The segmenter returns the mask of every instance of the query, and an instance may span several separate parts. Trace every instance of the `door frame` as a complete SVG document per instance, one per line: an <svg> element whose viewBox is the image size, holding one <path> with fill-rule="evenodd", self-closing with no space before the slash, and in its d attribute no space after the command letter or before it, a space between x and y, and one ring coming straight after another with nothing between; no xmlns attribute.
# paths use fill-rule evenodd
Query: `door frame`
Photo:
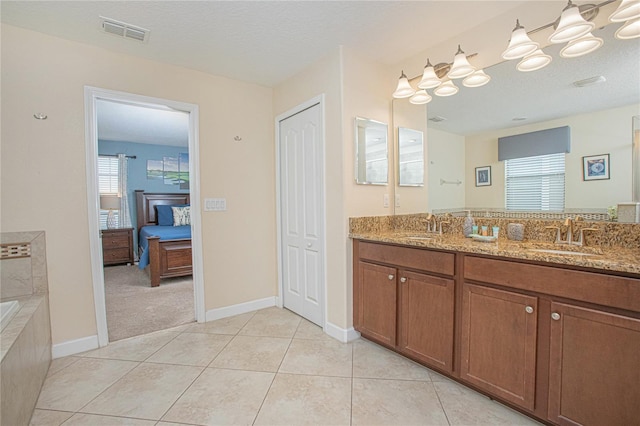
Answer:
<svg viewBox="0 0 640 426"><path fill-rule="evenodd" d="M145 96L88 86L84 86L85 108L85 126L86 172L90 253L98 343L101 348L109 343L108 336L102 250L99 220L99 198L97 176L98 141L97 126L96 100L104 100L122 102L144 106L162 105L172 109L189 113L189 125L188 144L189 154L190 192L192 239L192 254L195 310L195 319L199 322L205 322L203 266L199 176L199 105L165 99Z"/></svg>
<svg viewBox="0 0 640 426"><path fill-rule="evenodd" d="M321 148L319 151L321 156L320 165L323 175L321 184L322 188L321 193L323 210L321 216L323 231L321 237L323 240L322 254L323 258L323 279L321 283L323 295L322 308L323 314L322 327L324 331L328 322L327 299L327 241L326 237L327 233L326 220L326 164L325 160L326 140L325 117L325 94L320 94L294 107L279 115L275 119L276 189L276 214L277 236L277 261L278 283L278 294L276 298L276 305L283 309L284 299L283 261L282 226L282 217L281 208L282 198L280 189L281 187L281 173L280 166L281 162L280 141L280 122L318 104L320 107L320 126L322 130L322 137L320 138Z"/></svg>

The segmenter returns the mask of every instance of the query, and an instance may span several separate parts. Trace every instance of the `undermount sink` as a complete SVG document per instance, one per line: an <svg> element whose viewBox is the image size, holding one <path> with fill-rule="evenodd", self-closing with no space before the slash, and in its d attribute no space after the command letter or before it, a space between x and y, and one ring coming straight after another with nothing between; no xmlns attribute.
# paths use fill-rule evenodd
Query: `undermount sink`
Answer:
<svg viewBox="0 0 640 426"><path fill-rule="evenodd" d="M577 251L572 251L552 249L531 249L528 251L536 252L554 254L560 255L581 256L597 256L598 254L593 253L589 253Z"/></svg>

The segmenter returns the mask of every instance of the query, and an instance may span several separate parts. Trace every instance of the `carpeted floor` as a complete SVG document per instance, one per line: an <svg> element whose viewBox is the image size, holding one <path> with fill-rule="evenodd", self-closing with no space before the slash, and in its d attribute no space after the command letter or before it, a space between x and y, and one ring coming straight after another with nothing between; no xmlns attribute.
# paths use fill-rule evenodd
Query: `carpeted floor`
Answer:
<svg viewBox="0 0 640 426"><path fill-rule="evenodd" d="M113 341L165 329L195 321L194 297L192 277L183 277L162 279L159 287L151 288L147 271L140 271L136 265L129 266L104 266L107 320L109 341Z"/></svg>

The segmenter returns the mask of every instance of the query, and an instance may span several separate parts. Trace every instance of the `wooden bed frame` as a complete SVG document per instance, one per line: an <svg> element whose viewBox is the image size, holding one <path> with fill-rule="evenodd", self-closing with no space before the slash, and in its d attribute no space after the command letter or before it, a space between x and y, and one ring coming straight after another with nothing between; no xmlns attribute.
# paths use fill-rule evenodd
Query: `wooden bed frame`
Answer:
<svg viewBox="0 0 640 426"><path fill-rule="evenodd" d="M149 245L149 267L151 282L151 287L159 286L161 278L185 276L192 275L192 258L191 239L178 239L161 241L158 236L147 237ZM190 195L186 193L146 193L142 190L136 190L137 229L138 235L138 253L141 254L140 243L140 231L143 226L156 226L157 222L155 206L160 205L190 204Z"/></svg>

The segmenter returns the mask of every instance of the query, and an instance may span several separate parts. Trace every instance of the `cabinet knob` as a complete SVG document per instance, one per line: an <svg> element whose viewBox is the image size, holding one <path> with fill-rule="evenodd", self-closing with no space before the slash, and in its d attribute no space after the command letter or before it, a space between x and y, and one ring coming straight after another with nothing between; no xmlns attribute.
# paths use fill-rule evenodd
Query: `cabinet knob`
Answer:
<svg viewBox="0 0 640 426"><path fill-rule="evenodd" d="M307 243L307 247L310 248L312 247L312 243Z"/></svg>
<svg viewBox="0 0 640 426"><path fill-rule="evenodd" d="M559 313L555 312L554 312L551 314L551 318L556 321L560 319L560 317L561 317Z"/></svg>
<svg viewBox="0 0 640 426"><path fill-rule="evenodd" d="M388 279L391 280L395 279L394 278L394 275L390 274L389 276L388 274Z"/></svg>
<svg viewBox="0 0 640 426"><path fill-rule="evenodd" d="M400 282L404 283L408 280L407 279L406 277L402 277L400 280Z"/></svg>
<svg viewBox="0 0 640 426"><path fill-rule="evenodd" d="M526 313L530 314L534 312L534 308L530 306L526 306L527 307L525 309Z"/></svg>

